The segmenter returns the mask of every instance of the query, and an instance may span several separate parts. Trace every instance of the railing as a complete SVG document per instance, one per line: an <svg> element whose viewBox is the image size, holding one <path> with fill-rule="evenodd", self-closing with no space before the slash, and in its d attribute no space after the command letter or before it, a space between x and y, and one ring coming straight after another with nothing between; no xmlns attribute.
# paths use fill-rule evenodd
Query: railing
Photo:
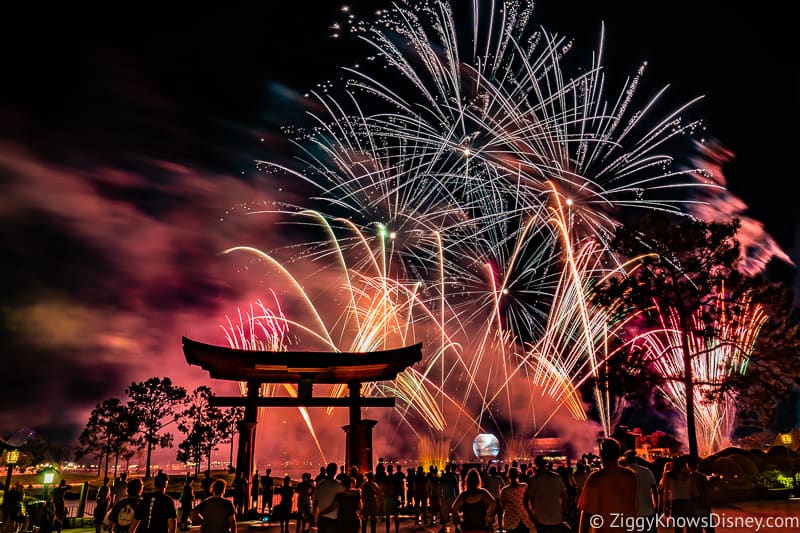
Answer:
<svg viewBox="0 0 800 533"><path fill-rule="evenodd" d="M274 509L280 502L281 498L278 492L276 490L272 498L272 508ZM298 495L295 493L292 499L292 510L296 510L297 508ZM263 502L264 496L260 495L259 498L257 509L259 511L264 507L266 507ZM252 505L256 504L254 500L251 504Z"/></svg>
<svg viewBox="0 0 800 533"><path fill-rule="evenodd" d="M94 519L94 510L96 506L96 502L92 501L87 501L83 516L84 517L77 517L77 512L79 507L79 503L65 503L66 519L66 523L63 525L67 528L83 527L92 523Z"/></svg>
<svg viewBox="0 0 800 533"><path fill-rule="evenodd" d="M72 501L68 501L65 505L67 512L67 516L76 517L79 506L79 502L75 501L74 504ZM92 517L97 503L93 500L87 500L84 511L84 517Z"/></svg>

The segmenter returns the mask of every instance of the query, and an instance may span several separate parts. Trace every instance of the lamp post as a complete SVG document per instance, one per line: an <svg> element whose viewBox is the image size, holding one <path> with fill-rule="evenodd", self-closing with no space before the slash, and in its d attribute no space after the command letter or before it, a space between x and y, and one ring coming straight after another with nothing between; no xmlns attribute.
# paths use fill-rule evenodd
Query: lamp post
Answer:
<svg viewBox="0 0 800 533"><path fill-rule="evenodd" d="M48 493L48 489L50 484L54 482L55 474L59 472L54 468L52 466L48 466L39 472L42 476L43 484L44 488L43 493L43 499L47 501Z"/></svg>
<svg viewBox="0 0 800 533"><path fill-rule="evenodd" d="M14 466L16 465L20 457L20 453L18 449L8 449L5 454L6 456L7 472L5 484L5 490L4 494L7 494L10 489L10 485Z"/></svg>

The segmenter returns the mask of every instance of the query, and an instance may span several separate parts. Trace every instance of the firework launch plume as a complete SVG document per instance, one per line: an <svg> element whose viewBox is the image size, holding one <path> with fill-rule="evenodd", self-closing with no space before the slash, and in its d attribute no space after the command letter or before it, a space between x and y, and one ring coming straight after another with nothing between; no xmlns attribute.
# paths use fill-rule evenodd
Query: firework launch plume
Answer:
<svg viewBox="0 0 800 533"><path fill-rule="evenodd" d="M719 309L713 315L720 317L717 324L709 324L700 311L694 315L691 331L682 333L676 311L672 309L655 309L661 320L661 328L649 331L636 338L632 343L645 349L651 362L664 379L662 392L674 408L686 418L686 390L683 382L684 370L684 355L681 336L685 334L689 336L688 342L694 386L694 408L697 427L699 452L704 455L713 454L729 444L729 438L734 428L735 411L732 393L721 394L721 387L730 375L745 373L759 333L766 320L763 308L746 297L740 302L730 301L722 288L716 302L718 307L726 306L730 309L727 314ZM711 336L703 333L711 329L717 333Z"/></svg>

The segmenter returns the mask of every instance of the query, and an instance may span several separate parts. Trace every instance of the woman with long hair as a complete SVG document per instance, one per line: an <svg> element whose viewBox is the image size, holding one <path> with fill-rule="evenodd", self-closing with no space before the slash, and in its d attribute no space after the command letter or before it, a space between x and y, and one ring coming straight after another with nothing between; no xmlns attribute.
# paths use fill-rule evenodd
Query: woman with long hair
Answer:
<svg viewBox="0 0 800 533"><path fill-rule="evenodd" d="M337 532L342 533L360 533L361 528L360 513L362 510L362 495L360 489L356 487L357 480L355 476L349 476L347 480L347 490L336 495L335 501L338 506Z"/></svg>
<svg viewBox="0 0 800 533"><path fill-rule="evenodd" d="M662 476L659 481L657 489L658 498L657 505L658 512L668 515L669 513L669 506L665 496L667 481L669 474L672 470L673 466L673 460L669 460L663 464Z"/></svg>
<svg viewBox="0 0 800 533"><path fill-rule="evenodd" d="M453 519L460 528L463 533L491 533L495 514L497 506L496 501L488 491L482 488L480 475L476 469L470 469L465 478L465 488L458 496L452 506Z"/></svg>
<svg viewBox="0 0 800 533"><path fill-rule="evenodd" d="M679 456L674 459L672 469L664 474L665 488L664 496L666 502L669 507L669 514L676 519L687 519L693 516L692 497L692 483L691 474L687 466L687 456ZM687 528L676 526L674 528L674 533L680 533Z"/></svg>

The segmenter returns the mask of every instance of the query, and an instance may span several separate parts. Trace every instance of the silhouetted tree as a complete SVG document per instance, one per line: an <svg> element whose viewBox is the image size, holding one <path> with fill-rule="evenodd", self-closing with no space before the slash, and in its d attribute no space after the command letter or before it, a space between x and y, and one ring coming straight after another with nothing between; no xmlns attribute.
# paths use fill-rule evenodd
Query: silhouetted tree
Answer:
<svg viewBox="0 0 800 533"><path fill-rule="evenodd" d="M138 431L146 451L146 463L145 478L149 478L150 474L152 450L155 445L161 448L171 447L173 439L172 434L163 431L166 426L176 421L179 414L179 410L186 396L186 390L182 387L173 385L170 378L166 377L162 378L153 377L143 382L133 383L126 389L126 393L130 399L128 403L138 422Z"/></svg>
<svg viewBox="0 0 800 533"><path fill-rule="evenodd" d="M79 437L79 443L74 450L74 455L76 460L80 460L86 457L91 457L97 459L97 476L101 476L103 462L106 451L102 441L102 437L91 429L89 424L88 424Z"/></svg>
<svg viewBox="0 0 800 533"><path fill-rule="evenodd" d="M232 407L222 411L223 413L223 417L221 431L229 441L230 447L229 470L232 466L233 459L234 439L235 435L238 429L238 423L244 419L244 407Z"/></svg>
<svg viewBox="0 0 800 533"><path fill-rule="evenodd" d="M141 447L138 441L138 439L134 439L132 443L122 448L118 455L125 463L125 467L124 471L126 472L129 470L130 464L131 459L135 457L141 450Z"/></svg>
<svg viewBox="0 0 800 533"><path fill-rule="evenodd" d="M692 334L699 334L712 339L716 334L712 327L722 306L715 305L723 283L728 296L746 287L745 278L736 269L739 253L739 246L735 238L739 225L738 220L728 224L710 223L693 219L684 219L677 223L662 212L647 216L637 223L618 227L610 247L622 257L638 258L638 268L632 269L631 275L612 278L597 290L596 297L598 302L607 306L616 301L622 302L622 312L658 309L674 311L681 341L680 349L683 362L682 380L685 391L686 415L689 453L696 456L698 452L696 431L694 389L695 383L692 371L692 359L698 355L693 352L690 341ZM653 313L642 313L641 320L645 326L658 327L660 318ZM734 305L728 304L724 312L736 312ZM704 325L701 333L694 329L698 322ZM695 321L698 316L704 320Z"/></svg>
<svg viewBox="0 0 800 533"><path fill-rule="evenodd" d="M76 450L76 457L79 458L85 455L92 455L99 457L98 474L102 465L103 458L105 458L105 476L108 476L110 455L117 455L130 445L137 430L137 422L131 411L117 398L109 398L96 406L91 413L86 426L79 438L80 445Z"/></svg>
<svg viewBox="0 0 800 533"><path fill-rule="evenodd" d="M767 316L767 322L763 325L745 373L733 375L725 384L723 392L731 391L742 423L768 428L774 420L777 406L788 397L792 390L800 385L800 367L797 363L797 356L800 352L800 327L798 327L798 311L794 304L794 294L785 285L763 282L754 293L754 299L761 303Z"/></svg>
<svg viewBox="0 0 800 533"><path fill-rule="evenodd" d="M200 386L191 393L187 399L185 410L181 414L178 429L186 435L185 439L178 444L179 451L176 457L179 461L195 463L195 475L199 474L200 465L203 459L207 459L209 472L211 468L211 454L225 437L226 427L222 410L211 406L211 400L214 395L210 388L206 386Z"/></svg>

